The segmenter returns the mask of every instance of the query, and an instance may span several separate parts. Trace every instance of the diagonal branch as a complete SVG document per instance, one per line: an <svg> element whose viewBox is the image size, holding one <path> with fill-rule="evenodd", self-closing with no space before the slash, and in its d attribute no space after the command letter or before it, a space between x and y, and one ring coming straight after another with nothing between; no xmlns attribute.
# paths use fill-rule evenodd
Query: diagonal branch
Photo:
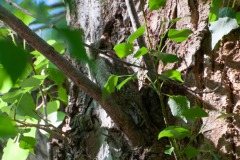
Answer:
<svg viewBox="0 0 240 160"><path fill-rule="evenodd" d="M74 67L59 53L52 47L36 34L19 19L3 7L0 4L0 19L4 22L10 27L20 36L32 47L37 50L41 53L55 65L70 79L82 90L89 95L99 103L107 113L111 117L115 123L126 135L131 142L133 146L142 146L146 144L147 137L143 135L143 134L138 128L136 124L130 114L124 111L124 106L117 104L115 98L119 95L115 94L112 95L104 101L103 101L102 97L102 93L100 88L88 78Z"/></svg>

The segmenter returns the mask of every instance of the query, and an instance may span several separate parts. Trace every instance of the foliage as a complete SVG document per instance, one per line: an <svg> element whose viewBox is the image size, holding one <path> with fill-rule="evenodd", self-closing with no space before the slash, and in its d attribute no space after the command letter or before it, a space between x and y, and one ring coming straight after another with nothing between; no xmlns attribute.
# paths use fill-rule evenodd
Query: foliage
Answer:
<svg viewBox="0 0 240 160"><path fill-rule="evenodd" d="M237 12L232 8L228 6L226 7L221 8L222 1L216 0L212 0L211 7L209 15L210 26L209 29L211 33L212 39L212 48L213 50L215 46L218 42L218 41L222 39L222 37L228 34L233 30L240 27L238 26L240 19L239 12ZM234 7L234 4L233 5Z"/></svg>
<svg viewBox="0 0 240 160"><path fill-rule="evenodd" d="M63 112L59 111L60 103L67 104L67 93L64 85L66 78L66 76L48 60L37 51L30 50L25 41L19 37L6 26L1 26L0 31L0 112L0 139L7 142L2 159L15 160L15 159L24 160L28 157L29 153L34 154L34 148L37 142L35 138L36 128L40 128L40 124L54 133L56 128L54 126L58 127L62 122L65 116ZM30 26L34 24L45 27L50 24L55 22L55 18L59 17L50 15L50 7L43 3L37 4L31 1L23 0L20 6L24 8L28 8L32 15L29 15L19 10L14 9L13 11L26 25ZM51 40L47 42L62 54L64 50L64 44L61 40L57 42L57 35ZM81 41L79 34L73 33L69 35L70 32L64 30L69 36L64 38L71 41L74 38L75 42L78 35L79 41ZM70 48L72 50L74 54L77 46L79 50L80 43ZM49 124L51 123L54 127L44 126L47 120ZM45 105L44 99L48 96L49 100ZM46 106L45 110L43 106Z"/></svg>
<svg viewBox="0 0 240 160"><path fill-rule="evenodd" d="M62 122L66 114L60 110L60 104L67 105L68 101L65 86L66 76L47 59L37 51L29 50L25 41L20 38L6 26L1 26L0 31L0 125L0 138L7 142L2 159L26 159L30 153L34 153L34 147L36 144L35 133L40 124L53 132ZM90 63L83 44L83 34L82 30L74 31L61 27L66 25L64 21L57 22L57 16L50 14L51 8L44 3L36 4L27 0L23 0L20 5L24 8L28 8L33 15L29 15L18 10L13 11L26 25L31 26L35 24L45 27L54 25L54 30L50 30L44 37L50 45L63 55L65 50L64 42L67 43L71 57L79 61ZM158 49L142 47L135 51L134 46L135 40L144 35L147 30L147 25L145 24L140 27L126 39L126 43L121 43L114 46L114 50L119 58L125 58L130 55L137 59L141 58L147 54L156 62L160 61L164 67L171 63L177 63L182 60L174 53L165 53L162 44L165 37L170 41L180 43L187 40L192 31L186 28L179 30L172 28L181 18L177 18L169 21L170 26L165 33L161 33L161 37ZM156 75L157 79L151 79L145 76L150 81L149 86L153 88L158 95L161 102L161 108L164 116L166 116L166 107L163 101L162 95L168 97L168 106L173 116L178 117L186 123L208 116L206 112L198 106L192 107L186 96L178 95L168 95L162 92L162 87L166 81L173 81L177 83L184 82L179 71L175 70L164 70L161 75L157 74L157 70L153 71ZM240 13L229 6L221 8L223 0L212 0L209 16L210 31L212 36L212 50L221 38L228 34L234 29L238 28L240 23ZM196 157L201 151L191 146L194 139L201 132L194 134L191 129L180 126L169 125L169 122L165 122L166 128L158 133L158 138L169 138L172 145L168 146L164 153L170 155L174 152L181 158L186 156L188 160ZM108 79L102 90L102 97L105 101L111 94L120 90L130 81L138 78L136 73L129 75L111 75ZM148 0L149 11L157 10L166 5L166 0ZM183 138L189 139L186 146L181 146L180 143ZM212 155L214 159L219 159L209 147L208 152ZM51 133L41 130L47 137ZM233 115L222 115L223 118ZM44 101L47 96L50 101ZM161 23L166 24L165 19ZM17 154L11 154L13 150ZM161 29L165 29L163 24ZM74 6L70 5L71 10ZM69 0L65 2L70 4ZM52 124L50 126L45 123Z"/></svg>

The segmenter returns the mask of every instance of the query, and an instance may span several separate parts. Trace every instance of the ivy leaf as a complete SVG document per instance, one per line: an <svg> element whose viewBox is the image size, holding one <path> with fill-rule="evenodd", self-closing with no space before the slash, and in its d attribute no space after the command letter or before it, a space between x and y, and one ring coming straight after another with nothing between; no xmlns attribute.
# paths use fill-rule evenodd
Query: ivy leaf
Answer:
<svg viewBox="0 0 240 160"><path fill-rule="evenodd" d="M159 139L165 137L171 138L175 138L179 140L184 138L190 135L192 133L187 129L182 127L174 126L169 126L159 133L158 138Z"/></svg>
<svg viewBox="0 0 240 160"><path fill-rule="evenodd" d="M114 75L111 75L108 79L108 80L104 86L102 92L102 98L105 99L112 93L114 92L118 81L118 76Z"/></svg>
<svg viewBox="0 0 240 160"><path fill-rule="evenodd" d="M188 160L192 159L192 158L197 156L199 153L200 155L200 151L197 149L193 147L189 146L185 148L183 154L184 152L187 156Z"/></svg>
<svg viewBox="0 0 240 160"><path fill-rule="evenodd" d="M136 54L134 56L135 58L139 58L144 55L148 53L148 49L146 47L142 47L142 48L138 50Z"/></svg>
<svg viewBox="0 0 240 160"><path fill-rule="evenodd" d="M145 30L146 26L146 24L145 24L140 27L133 33L128 37L127 42L127 43L131 43L139 37L142 36Z"/></svg>
<svg viewBox="0 0 240 160"><path fill-rule="evenodd" d="M172 115L175 116L179 117L180 118L186 122L187 124L187 120L184 114L190 107L190 103L185 96L171 96L170 98L169 96L168 104L171 110Z"/></svg>
<svg viewBox="0 0 240 160"><path fill-rule="evenodd" d="M204 117L207 117L208 115L203 109L198 106L197 107L191 108L183 112L183 116L187 118L188 119L196 119Z"/></svg>
<svg viewBox="0 0 240 160"><path fill-rule="evenodd" d="M159 7L163 7L166 6L166 0L149 0L148 5L149 5L149 9L152 11L153 10L157 10L161 8Z"/></svg>
<svg viewBox="0 0 240 160"><path fill-rule="evenodd" d="M117 55L118 55L119 58L123 58L128 56L129 55L133 53L133 44L131 43L121 43L117 45L115 45L114 50L115 50Z"/></svg>
<svg viewBox="0 0 240 160"><path fill-rule="evenodd" d="M4 138L9 137L13 137L17 135L17 131L14 121L11 120L10 117L5 116L4 114L0 113L0 137L2 138L6 137Z"/></svg>
<svg viewBox="0 0 240 160"><path fill-rule="evenodd" d="M165 66L169 63L173 63L178 61L181 59L176 56L176 55L165 53L158 51L152 51L152 55L156 57L161 60L164 66Z"/></svg>
<svg viewBox="0 0 240 160"><path fill-rule="evenodd" d="M32 137L28 136L23 136L22 134L21 139L19 143L19 147L23 149L28 149L32 151L33 151L34 148L36 144L36 139Z"/></svg>
<svg viewBox="0 0 240 160"><path fill-rule="evenodd" d="M187 40L188 36L193 32L191 30L187 29L178 30L174 29L170 29L168 32L168 38L176 42L181 42Z"/></svg>
<svg viewBox="0 0 240 160"><path fill-rule="evenodd" d="M235 18L225 17L224 18L220 18L216 21L215 22L211 22L210 25L209 29L211 33L212 39L212 48L213 50L216 44L217 44L219 40L221 40L223 36L228 34L228 33L234 29L238 28L239 26L236 19Z"/></svg>
<svg viewBox="0 0 240 160"><path fill-rule="evenodd" d="M181 77L181 73L179 71L173 70L168 70L164 72L163 75L173 80L176 80L180 82L184 82L183 81Z"/></svg>

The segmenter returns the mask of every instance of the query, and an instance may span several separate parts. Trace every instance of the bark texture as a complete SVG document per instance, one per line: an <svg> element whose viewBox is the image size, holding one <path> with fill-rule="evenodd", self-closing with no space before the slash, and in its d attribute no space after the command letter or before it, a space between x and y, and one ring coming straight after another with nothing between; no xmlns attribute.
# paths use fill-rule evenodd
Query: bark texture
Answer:
<svg viewBox="0 0 240 160"><path fill-rule="evenodd" d="M221 41L213 51L211 49L211 37L207 24L210 5L210 0L169 0L166 7L162 10L150 12L145 5L147 23L153 48L156 48L159 43L161 29L160 27L163 14L169 20L179 17L183 17L173 28L180 29L187 28L192 30L193 32L188 40L182 43L169 42L165 51L168 53L175 54L183 59L180 62L164 67L160 63L158 67L159 73L167 69L177 69L183 73L185 81L183 84L196 92L190 92L181 88L171 85L166 86L165 93L175 95L179 94L187 96L191 102L191 106L199 105L209 113L209 117L187 124L171 117L171 112L168 113L171 124L191 127L192 133L198 133L201 129L201 134L195 139L194 144L197 148L208 151L210 147L213 152L221 159L239 159L240 153L239 140L239 96L240 83L239 78L240 57L239 30L233 31ZM91 98L73 84L71 86L69 94L69 100L70 104L67 108L68 117L66 126L71 129L72 140L70 144L65 147L65 156L59 157L59 159L141 159L172 159L173 157L164 155L166 140L157 141L157 134L164 126L158 97L150 90L144 90L145 94L141 94L138 89L136 82L130 82L121 92L117 92L111 96L117 104L117 108L110 110L105 110ZM97 42L105 31L104 27L112 18L116 18L111 37L111 41L114 45L123 41L132 31L130 20L126 8L125 1L101 0L97 1L91 0L72 0L73 6L73 11L68 10L67 19L70 26L75 29L82 28L85 34L85 39L89 44ZM76 67L83 73L90 76L93 81L101 88L111 74L121 75L123 74L132 73L132 70L103 56L97 55L95 62L95 68L91 69L85 64L78 64L74 62ZM211 159L212 155L208 152L202 152L196 159ZM140 9L140 1L135 2L142 24L143 18ZM134 137L139 140L139 144L133 144L138 147L133 148L128 140L133 141ZM233 115L224 119L217 119L223 113ZM121 121L124 116L127 121ZM138 146L142 144L142 149ZM135 132L131 132L132 128Z"/></svg>

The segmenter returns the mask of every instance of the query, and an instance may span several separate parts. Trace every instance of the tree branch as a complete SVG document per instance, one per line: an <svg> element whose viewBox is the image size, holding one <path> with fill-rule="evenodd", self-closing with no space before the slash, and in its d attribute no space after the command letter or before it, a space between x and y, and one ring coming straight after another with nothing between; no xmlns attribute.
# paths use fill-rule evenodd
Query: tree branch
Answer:
<svg viewBox="0 0 240 160"><path fill-rule="evenodd" d="M28 27L20 20L0 5L0 19L4 22L10 27L20 36L32 47L40 52L56 66L70 79L82 90L93 98L104 108L108 115L112 118L115 123L126 135L131 142L133 146L145 146L147 137L143 135L143 134L138 128L130 114L125 111L124 107L119 104L115 103L115 95L117 98L118 94L116 92L110 96L104 102L102 98L102 93L100 88L88 78L74 67L59 53L51 46L48 44Z"/></svg>
<svg viewBox="0 0 240 160"><path fill-rule="evenodd" d="M126 5L127 7L128 13L130 17L134 32L135 31L140 27L140 25L139 18L136 11L136 8L135 8L133 0L125 0ZM150 54L145 54L143 57L144 63L145 61L146 67L150 70L155 70L154 64L150 56L148 55ZM143 36L140 36L137 40L139 48L144 47L146 47L146 44L144 39ZM149 77L153 80L157 77L154 74L150 73L149 73Z"/></svg>

